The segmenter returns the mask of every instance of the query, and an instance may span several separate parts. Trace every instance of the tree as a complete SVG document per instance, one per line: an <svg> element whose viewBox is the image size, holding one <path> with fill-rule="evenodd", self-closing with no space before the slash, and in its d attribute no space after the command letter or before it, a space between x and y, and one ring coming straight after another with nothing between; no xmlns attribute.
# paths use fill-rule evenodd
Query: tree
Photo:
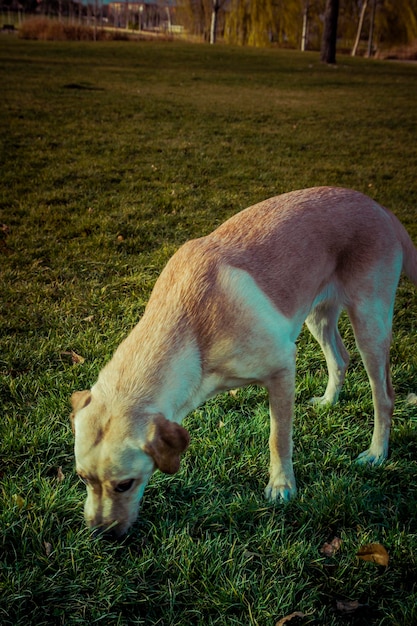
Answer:
<svg viewBox="0 0 417 626"><path fill-rule="evenodd" d="M225 42L243 45L264 46L272 42L298 48L301 42L303 18L304 0L231 0L227 14L225 34Z"/></svg>
<svg viewBox="0 0 417 626"><path fill-rule="evenodd" d="M309 4L309 0L305 0L304 4L303 17L302 37L301 42L301 50L304 51L307 49L308 33L308 20Z"/></svg>
<svg viewBox="0 0 417 626"><path fill-rule="evenodd" d="M215 44L217 36L218 20L219 13L225 3L225 0L212 0L212 11L211 15L210 34L210 44Z"/></svg>
<svg viewBox="0 0 417 626"><path fill-rule="evenodd" d="M336 64L337 27L339 8L339 0L326 0L326 4L324 20L324 27L321 48L321 61L330 64Z"/></svg>
<svg viewBox="0 0 417 626"><path fill-rule="evenodd" d="M368 0L364 0L361 11L359 21L358 28L354 45L352 50L351 55L355 57L357 50L360 40L363 25L365 14L367 8L368 2Z"/></svg>

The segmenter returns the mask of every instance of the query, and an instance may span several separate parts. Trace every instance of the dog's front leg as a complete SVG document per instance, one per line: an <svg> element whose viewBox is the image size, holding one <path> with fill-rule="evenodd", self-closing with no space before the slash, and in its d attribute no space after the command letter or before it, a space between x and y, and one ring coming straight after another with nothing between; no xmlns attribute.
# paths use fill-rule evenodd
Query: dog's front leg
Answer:
<svg viewBox="0 0 417 626"><path fill-rule="evenodd" d="M270 479L265 491L266 498L270 500L282 499L287 501L296 494L296 484L292 461L292 424L295 388L295 363L281 370L269 379L265 386L269 392L270 414L270 436L269 440L270 454Z"/></svg>

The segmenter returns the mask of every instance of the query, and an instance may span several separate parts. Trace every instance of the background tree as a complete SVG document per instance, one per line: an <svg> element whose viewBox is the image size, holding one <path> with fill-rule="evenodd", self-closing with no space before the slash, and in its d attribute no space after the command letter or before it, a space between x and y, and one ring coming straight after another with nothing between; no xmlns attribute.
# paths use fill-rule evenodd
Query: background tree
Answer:
<svg viewBox="0 0 417 626"><path fill-rule="evenodd" d="M360 40L363 24L366 11L368 3L368 0L364 0L362 5L358 26L358 28L354 44L353 46L351 56L355 56L357 51Z"/></svg>
<svg viewBox="0 0 417 626"><path fill-rule="evenodd" d="M177 11L178 19L190 35L195 35L201 37L205 40L214 43L218 33L223 34L224 26L224 0L179 0Z"/></svg>
<svg viewBox="0 0 417 626"><path fill-rule="evenodd" d="M320 57L322 62L333 64L336 62L337 25L338 24L339 0L326 0L326 4L324 20L324 26L321 49L321 53Z"/></svg>
<svg viewBox="0 0 417 626"><path fill-rule="evenodd" d="M228 43L244 45L263 46L272 42L291 47L300 47L303 22L304 0L232 0L226 19L225 38Z"/></svg>
<svg viewBox="0 0 417 626"><path fill-rule="evenodd" d="M374 0L180 0L178 13L179 21L191 35L196 35L214 43L218 35L224 35L225 42L242 45L264 46L273 43L287 47L300 48L303 40L304 48L313 49L321 49L322 60L327 63L335 63L337 38L339 34L339 46L345 50L351 50L356 37L360 31L364 40L368 40L371 23L371 8ZM376 8L373 40L376 47L404 43L409 43L417 38L417 0L376 0ZM360 50L361 34L359 38L355 51ZM362 11L362 28L358 28Z"/></svg>
<svg viewBox="0 0 417 626"><path fill-rule="evenodd" d="M374 40L376 45L381 44L385 46L410 43L417 38L417 0L378 0L376 8L374 31Z"/></svg>
<svg viewBox="0 0 417 626"><path fill-rule="evenodd" d="M220 12L227 0L212 0L212 8L210 30L210 44L215 44L217 37L218 25Z"/></svg>

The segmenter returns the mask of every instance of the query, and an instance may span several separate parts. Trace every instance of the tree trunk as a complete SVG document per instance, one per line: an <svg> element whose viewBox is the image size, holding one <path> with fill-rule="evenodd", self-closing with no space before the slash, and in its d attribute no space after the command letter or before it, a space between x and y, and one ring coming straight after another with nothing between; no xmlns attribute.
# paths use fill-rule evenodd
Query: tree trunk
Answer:
<svg viewBox="0 0 417 626"><path fill-rule="evenodd" d="M210 24L210 44L215 44L216 40L217 28L217 24L218 12L220 8L220 1L218 0L213 0L212 3L211 26Z"/></svg>
<svg viewBox="0 0 417 626"><path fill-rule="evenodd" d="M373 0L372 6L371 17L369 36L368 42L368 46L367 57L371 57L373 53L373 42L374 26L375 22L376 4L376 0Z"/></svg>
<svg viewBox="0 0 417 626"><path fill-rule="evenodd" d="M303 17L302 37L301 44L301 50L304 51L307 49L308 31L308 18L309 4L309 0L305 0L304 6Z"/></svg>
<svg viewBox="0 0 417 626"><path fill-rule="evenodd" d="M355 56L356 54L359 43L365 15L368 3L368 0L364 0L361 11L358 27L356 38L351 54L351 56Z"/></svg>
<svg viewBox="0 0 417 626"><path fill-rule="evenodd" d="M330 64L335 64L336 62L337 27L339 7L339 0L326 0L326 5L324 23L324 28L321 47L321 61Z"/></svg>

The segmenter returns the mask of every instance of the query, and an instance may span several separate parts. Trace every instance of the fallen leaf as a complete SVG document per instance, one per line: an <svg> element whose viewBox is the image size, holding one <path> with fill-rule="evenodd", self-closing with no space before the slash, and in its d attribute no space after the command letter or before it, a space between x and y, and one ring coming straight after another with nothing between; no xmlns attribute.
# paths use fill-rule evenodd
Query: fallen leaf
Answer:
<svg viewBox="0 0 417 626"><path fill-rule="evenodd" d="M94 316L92 315L90 315L86 317L81 321L87 322L91 322L94 318Z"/></svg>
<svg viewBox="0 0 417 626"><path fill-rule="evenodd" d="M21 509L22 509L25 503L25 502L24 498L19 495L15 494L12 497L14 502L20 510Z"/></svg>
<svg viewBox="0 0 417 626"><path fill-rule="evenodd" d="M71 351L71 355L73 363L76 364L81 364L85 362L85 358L79 355L73 351Z"/></svg>
<svg viewBox="0 0 417 626"><path fill-rule="evenodd" d="M349 614L351 614L363 607L367 606L366 604L362 604L357 601L357 600L352 601L346 600L348 601L337 601L336 606L337 610L342 613Z"/></svg>
<svg viewBox="0 0 417 626"><path fill-rule="evenodd" d="M323 545L319 551L327 557L330 557L334 555L340 548L342 544L342 540L338 537L334 537L330 543L327 542L323 544Z"/></svg>
<svg viewBox="0 0 417 626"><path fill-rule="evenodd" d="M49 557L52 551L52 544L49 542L44 541L44 545L46 556L48 556Z"/></svg>
<svg viewBox="0 0 417 626"><path fill-rule="evenodd" d="M57 478L58 482L62 482L64 480L65 476L62 470L62 467L60 466L57 471Z"/></svg>
<svg viewBox="0 0 417 626"><path fill-rule="evenodd" d="M231 389L233 390L229 390L229 395L233 396L231 397L236 397L238 393L238 389Z"/></svg>
<svg viewBox="0 0 417 626"><path fill-rule="evenodd" d="M85 361L84 357L81 356L76 353L72 350L71 351L63 352L60 354L63 356L70 356L73 364L83 364Z"/></svg>
<svg viewBox="0 0 417 626"><path fill-rule="evenodd" d="M407 397L407 402L408 404L417 405L417 395L413 393L409 393Z"/></svg>
<svg viewBox="0 0 417 626"><path fill-rule="evenodd" d="M383 545L378 543L372 543L364 546L357 552L357 556L361 559L366 561L370 561L382 566L387 567L389 562L389 555L387 551Z"/></svg>
<svg viewBox="0 0 417 626"><path fill-rule="evenodd" d="M277 622L275 626L282 626L286 623L293 619L294 617L298 617L302 618L307 616L303 613L302 612L296 611L291 614L287 615L287 616L282 618Z"/></svg>

